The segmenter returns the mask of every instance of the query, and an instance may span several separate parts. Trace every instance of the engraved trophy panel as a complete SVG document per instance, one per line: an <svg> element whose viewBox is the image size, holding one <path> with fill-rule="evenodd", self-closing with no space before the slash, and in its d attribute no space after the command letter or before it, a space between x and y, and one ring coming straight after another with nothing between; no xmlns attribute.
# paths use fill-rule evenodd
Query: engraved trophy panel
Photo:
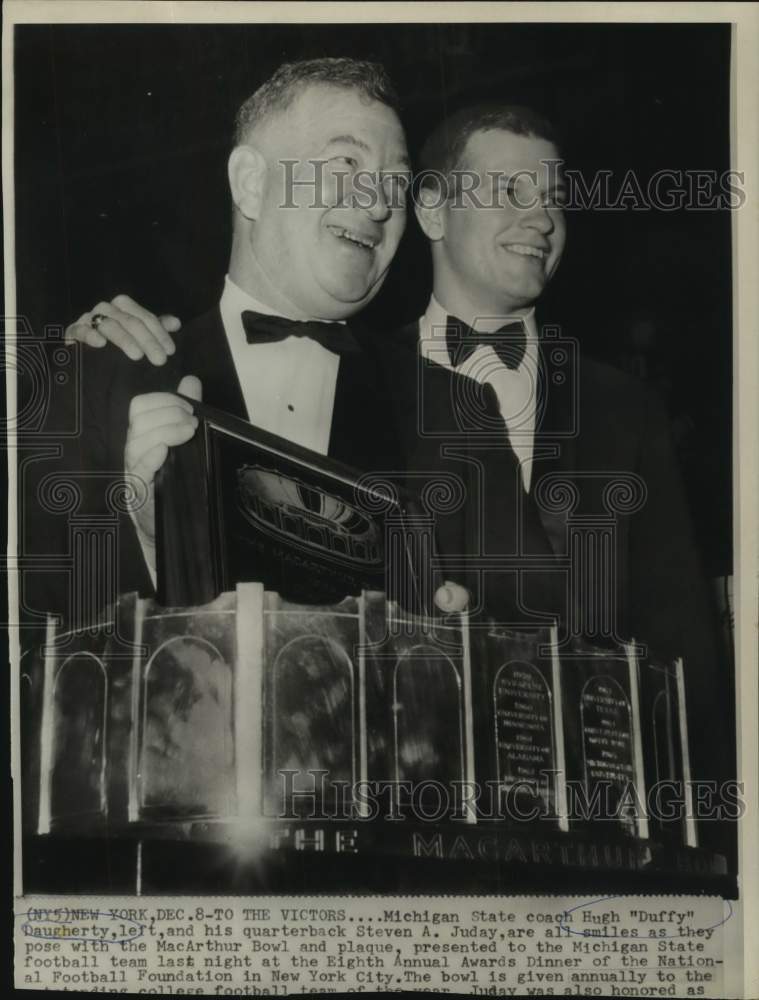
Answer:
<svg viewBox="0 0 759 1000"><path fill-rule="evenodd" d="M150 612L144 617L142 639L147 649L142 672L141 718L138 780L140 815L155 818L223 817L235 812L235 765L233 716L234 668L236 652L234 594L226 594L210 608L198 608L180 612Z"/></svg>
<svg viewBox="0 0 759 1000"><path fill-rule="evenodd" d="M524 632L493 628L484 633L478 633L473 646L475 689L475 719L483 721L474 728L479 775L492 791L481 799L482 808L499 817L518 821L556 815L557 809L557 743L557 727L561 721L557 717L552 658L550 654L551 633L546 629Z"/></svg>
<svg viewBox="0 0 759 1000"><path fill-rule="evenodd" d="M365 650L364 660L365 678L365 693L366 767L368 779L373 782L394 780L394 727L391 665L395 662L396 657L388 635L388 603L385 593L378 591L365 591L362 596Z"/></svg>
<svg viewBox="0 0 759 1000"><path fill-rule="evenodd" d="M523 781L537 782L545 771L553 769L555 760L552 724L552 697L548 682L535 665L522 661L503 663L497 670L493 684L493 708L495 720L496 766L498 782L508 785Z"/></svg>
<svg viewBox="0 0 759 1000"><path fill-rule="evenodd" d="M562 687L568 782L570 787L570 818L576 823L602 823L605 834L613 835L615 831L627 836L644 836L648 833L644 807L645 787L638 755L641 738L638 706L637 669L632 669L626 651L604 650L577 643L574 655L562 664Z"/></svg>
<svg viewBox="0 0 759 1000"><path fill-rule="evenodd" d="M108 681L108 721L106 735L108 818L110 826L126 824L133 814L134 784L134 754L137 743L138 709L136 694L139 689L139 664L141 619L146 602L139 600L136 593L120 596L117 607L117 618L122 641L118 647L112 639L106 650L106 662Z"/></svg>
<svg viewBox="0 0 759 1000"><path fill-rule="evenodd" d="M461 675L450 657L430 643L409 643L400 651L393 669L393 710L394 724L393 758L396 781L419 782L434 779L447 786L465 779L463 686ZM430 703L434 702L434 711L430 711Z"/></svg>
<svg viewBox="0 0 759 1000"><path fill-rule="evenodd" d="M36 829L39 816L40 794L40 769L39 736L41 729L42 702L44 695L44 658L40 646L21 651L19 686L19 725L21 780L22 828L25 833Z"/></svg>
<svg viewBox="0 0 759 1000"><path fill-rule="evenodd" d="M49 619L43 652L44 662L40 749L40 785L38 831L45 834L52 829L102 822L107 814L106 755L108 720L108 675L106 661L113 619L110 615L107 621L91 628L58 633Z"/></svg>
<svg viewBox="0 0 759 1000"><path fill-rule="evenodd" d="M360 675L358 657L360 629L357 601L349 598L333 609L294 605L281 600L276 594L267 593L264 614L264 654L266 665L264 687L264 796L266 816L313 816L342 814L353 800L354 787L361 775L362 753L359 717Z"/></svg>
<svg viewBox="0 0 759 1000"><path fill-rule="evenodd" d="M132 690L132 667L134 648L128 639L133 633L137 594L126 594L111 608L101 621L86 628L57 632L50 618L41 655L43 661L40 714L38 832L99 824L107 819L110 823L126 821L129 792L128 760L133 733Z"/></svg>
<svg viewBox="0 0 759 1000"><path fill-rule="evenodd" d="M461 626L403 613L394 602L386 602L382 593L365 596L367 649L366 662L368 774L370 781L407 783L412 803L424 817L446 811L454 814L461 799L461 782L473 781L474 767L471 685L468 638Z"/></svg>
<svg viewBox="0 0 759 1000"><path fill-rule="evenodd" d="M106 815L106 788L105 783L108 680L101 647L96 653L90 648L71 653L64 659L56 673L53 688L53 717L50 809L52 821ZM100 646L97 641L87 645Z"/></svg>
<svg viewBox="0 0 759 1000"><path fill-rule="evenodd" d="M650 825L657 836L681 841L685 841L687 804L682 737L679 724L680 706L675 665L650 660L641 665L641 715L643 722L643 760L651 807Z"/></svg>
<svg viewBox="0 0 759 1000"><path fill-rule="evenodd" d="M630 699L619 681L607 673L589 678L583 686L580 697L580 719L582 739L583 771L583 780L591 796L596 786L610 784L613 790L609 803L611 811L618 805L621 794L633 780L633 735ZM619 820L624 829L635 833L635 824L627 812L619 813Z"/></svg>

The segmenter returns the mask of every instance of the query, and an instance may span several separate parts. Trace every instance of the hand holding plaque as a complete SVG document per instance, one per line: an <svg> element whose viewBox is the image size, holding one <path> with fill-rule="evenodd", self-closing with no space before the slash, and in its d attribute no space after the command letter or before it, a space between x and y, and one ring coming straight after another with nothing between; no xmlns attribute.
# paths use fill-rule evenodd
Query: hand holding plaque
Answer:
<svg viewBox="0 0 759 1000"><path fill-rule="evenodd" d="M288 601L314 605L334 604L365 589L385 591L419 613L430 613L438 580L433 580L433 519L424 514L417 498L393 484L370 484L360 472L200 403L192 408L200 423L197 434L190 429L187 412L175 415L180 422L185 443L171 449L157 479L157 549L159 601L166 606L202 605L241 582L259 582ZM467 596L461 587L449 584L444 590L449 602L444 611L454 611Z"/></svg>
<svg viewBox="0 0 759 1000"><path fill-rule="evenodd" d="M165 462L170 448L186 443L194 434L198 424L191 403L179 395L156 392L134 397L130 405L128 431L124 454L125 472L144 485L145 492L138 499L133 515L144 554L151 569L155 569L155 510L153 486L154 478ZM202 385L195 376L185 376L179 384L178 392L198 401L202 398Z"/></svg>

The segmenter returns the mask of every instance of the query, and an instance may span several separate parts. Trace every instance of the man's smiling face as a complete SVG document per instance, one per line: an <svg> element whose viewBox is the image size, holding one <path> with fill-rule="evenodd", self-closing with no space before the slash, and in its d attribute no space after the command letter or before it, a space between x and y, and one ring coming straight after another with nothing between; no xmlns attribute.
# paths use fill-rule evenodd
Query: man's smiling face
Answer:
<svg viewBox="0 0 759 1000"><path fill-rule="evenodd" d="M266 284L298 312L310 318L341 319L359 311L378 293L405 228L406 214L403 196L410 169L403 129L394 110L355 91L327 84L315 84L304 89L287 109L264 126L261 147L267 163L260 211L251 229L249 251Z"/></svg>
<svg viewBox="0 0 759 1000"><path fill-rule="evenodd" d="M564 213L558 205L557 170L546 165L559 159L557 148L547 140L495 128L473 134L465 147L459 168L476 175L478 185L472 194L450 199L444 207L442 238L436 244L436 285L447 289L449 299L465 303L472 314L506 315L525 310L533 305L558 267L565 243Z"/></svg>

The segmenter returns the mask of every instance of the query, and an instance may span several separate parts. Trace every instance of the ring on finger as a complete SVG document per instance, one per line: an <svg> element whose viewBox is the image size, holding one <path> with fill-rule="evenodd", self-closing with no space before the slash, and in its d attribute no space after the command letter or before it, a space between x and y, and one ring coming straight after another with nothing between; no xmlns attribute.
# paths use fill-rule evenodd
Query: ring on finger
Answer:
<svg viewBox="0 0 759 1000"><path fill-rule="evenodd" d="M91 327L97 331L101 323L104 322L107 317L103 314L97 313L91 317L90 322Z"/></svg>

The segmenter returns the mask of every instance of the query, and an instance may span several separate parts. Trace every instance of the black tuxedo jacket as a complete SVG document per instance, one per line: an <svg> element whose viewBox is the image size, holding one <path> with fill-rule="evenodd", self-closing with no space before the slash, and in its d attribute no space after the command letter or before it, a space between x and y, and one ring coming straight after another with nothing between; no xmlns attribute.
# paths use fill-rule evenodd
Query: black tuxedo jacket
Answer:
<svg viewBox="0 0 759 1000"><path fill-rule="evenodd" d="M218 307L184 327L176 339L177 349L164 366L156 367L144 359L135 363L110 346L101 350L79 349L79 375L65 391L57 394L48 417L46 431L55 438L56 429L76 423L80 431L74 438L61 442L62 454L57 458L37 463L24 489L29 510L24 533L27 552L60 556L69 551L68 515L44 510L32 501L42 480L49 475L69 476L80 496L75 516L90 519L94 524L114 510L113 487L123 480L125 445L129 421L129 407L133 396L156 391L175 392L184 375L196 375L202 382L204 402L246 420L247 413ZM355 335L361 351L340 358L328 456L361 469L397 467L397 446L385 415L385 407L378 389L373 359L362 346L367 337L359 331ZM101 581L80 581L72 586L94 586L102 589L101 607L119 593L136 590L145 596L154 593L131 518L125 512L118 513L118 544L115 590ZM27 598L28 609L57 611L67 616L67 605L72 585L59 571L30 577Z"/></svg>

